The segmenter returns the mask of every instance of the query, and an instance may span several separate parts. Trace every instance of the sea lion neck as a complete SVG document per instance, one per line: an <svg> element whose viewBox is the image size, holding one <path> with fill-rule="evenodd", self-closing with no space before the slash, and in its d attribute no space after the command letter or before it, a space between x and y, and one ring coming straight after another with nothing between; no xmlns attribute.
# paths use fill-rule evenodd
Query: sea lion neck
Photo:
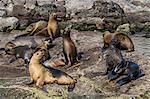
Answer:
<svg viewBox="0 0 150 99"><path fill-rule="evenodd" d="M48 23L49 22L57 22L56 18L51 16L50 15Z"/></svg>
<svg viewBox="0 0 150 99"><path fill-rule="evenodd" d="M40 59L35 59L33 56L30 61L30 63L35 64L40 64Z"/></svg>

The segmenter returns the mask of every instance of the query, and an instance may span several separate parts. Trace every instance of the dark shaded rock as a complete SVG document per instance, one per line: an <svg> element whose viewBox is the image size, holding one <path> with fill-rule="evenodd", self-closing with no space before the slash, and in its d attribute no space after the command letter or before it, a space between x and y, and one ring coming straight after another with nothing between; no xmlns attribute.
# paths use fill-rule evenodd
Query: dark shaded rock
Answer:
<svg viewBox="0 0 150 99"><path fill-rule="evenodd" d="M23 19L19 21L20 24L19 29L23 30L27 29L26 28L30 23L27 19Z"/></svg>
<svg viewBox="0 0 150 99"><path fill-rule="evenodd" d="M82 17L112 17L110 16L115 17L117 18L118 17L122 17L124 13L123 9L117 4L113 2L109 2L99 1L95 1L93 4L92 8L87 10L84 10L80 12L77 12L76 15Z"/></svg>
<svg viewBox="0 0 150 99"><path fill-rule="evenodd" d="M14 16L18 18L23 18L24 16L24 18L28 16L29 16L30 12L30 9L25 7L23 6L25 5L14 5L13 8L12 14L10 15Z"/></svg>
<svg viewBox="0 0 150 99"><path fill-rule="evenodd" d="M31 15L29 16L32 16L33 19L43 19L48 20L49 14L54 13L52 12L57 12L57 8L55 4L45 4L43 5L37 6L31 11Z"/></svg>

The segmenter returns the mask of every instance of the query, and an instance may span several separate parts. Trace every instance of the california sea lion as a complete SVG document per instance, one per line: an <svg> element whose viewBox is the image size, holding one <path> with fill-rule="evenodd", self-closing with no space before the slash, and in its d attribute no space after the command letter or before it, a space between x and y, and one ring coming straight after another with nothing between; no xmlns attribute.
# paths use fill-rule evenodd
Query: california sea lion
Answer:
<svg viewBox="0 0 150 99"><path fill-rule="evenodd" d="M114 46L118 44L115 42L111 42L111 43L107 49L103 52L106 62L106 72L105 70L104 74L108 74L108 72L109 72L114 68L116 68L114 67L120 64L124 64L124 60L125 61L122 55L121 50L120 51L117 47L116 49L116 46Z"/></svg>
<svg viewBox="0 0 150 99"><path fill-rule="evenodd" d="M60 35L60 29L58 25L57 18L57 13L53 13L49 15L49 19L47 27L43 29L37 33L36 34L36 35L39 34L44 31L47 30L50 37L54 39L55 38L59 37Z"/></svg>
<svg viewBox="0 0 150 99"><path fill-rule="evenodd" d="M105 33L104 31L103 37L104 47L103 45L103 50L107 49L112 41L115 40L118 44L116 47L121 50L126 50L128 52L133 52L134 50L134 45L130 37L127 35L123 33L116 33L118 32L114 33L111 33L107 31Z"/></svg>
<svg viewBox="0 0 150 99"><path fill-rule="evenodd" d="M73 65L74 63L78 61L77 52L76 46L75 45L70 36L70 31L72 31L68 28L66 28L63 33L63 53L65 57L66 64L69 66Z"/></svg>
<svg viewBox="0 0 150 99"><path fill-rule="evenodd" d="M46 84L50 84L55 83L60 84L69 85L68 90L68 91L72 91L74 89L75 85L75 84L77 81L67 74L66 73L56 69L48 67L45 67L42 63L41 65L40 61L44 55L44 50L40 50L36 52L35 52L32 57L29 64L29 70L31 81L29 84L31 84L35 82L36 82L36 86L40 88L43 88L43 85Z"/></svg>

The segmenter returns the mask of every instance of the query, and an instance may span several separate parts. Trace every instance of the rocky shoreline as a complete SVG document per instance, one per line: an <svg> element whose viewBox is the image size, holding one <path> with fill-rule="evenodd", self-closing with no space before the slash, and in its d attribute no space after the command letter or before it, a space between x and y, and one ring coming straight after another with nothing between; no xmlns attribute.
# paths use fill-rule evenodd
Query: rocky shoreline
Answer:
<svg viewBox="0 0 150 99"><path fill-rule="evenodd" d="M81 53L83 53L80 65L71 69L67 70L63 67L57 67L66 72L70 75L78 80L75 90L71 93L67 92L67 86L54 84L46 85L48 89L49 93L45 93L35 87L35 85L31 86L24 85L29 81L29 76L28 69L21 64L23 60L18 60L8 65L7 62L11 56L8 55L6 56L3 51L0 51L0 98L9 99L50 99L58 99L66 98L73 99L97 99L101 98L112 99L127 99L131 98L144 99L149 99L150 95L150 79L150 69L149 65L150 53L149 51L150 47L149 43L150 33L150 8L150 4L149 0L112 0L114 1L106 0L89 0L85 1L77 0L16 0L8 0L6 1L0 1L0 47L3 48L5 43L17 36L28 32L32 26L32 24L40 20L48 21L49 12L50 13L56 12L59 13L59 24L62 30L71 24L72 26L71 37L74 41L77 47L77 50ZM135 46L135 50L127 59L132 60L140 65L144 72L145 76L131 82L125 85L120 88L116 87L114 82L109 83L106 76L102 76L101 73L105 64L103 61L99 61L101 55L100 50L103 44L102 37L102 32L107 30L114 32L123 32L129 34L133 40ZM62 37L55 39L54 42L55 46L48 51L51 53L52 58L60 58L62 50Z"/></svg>

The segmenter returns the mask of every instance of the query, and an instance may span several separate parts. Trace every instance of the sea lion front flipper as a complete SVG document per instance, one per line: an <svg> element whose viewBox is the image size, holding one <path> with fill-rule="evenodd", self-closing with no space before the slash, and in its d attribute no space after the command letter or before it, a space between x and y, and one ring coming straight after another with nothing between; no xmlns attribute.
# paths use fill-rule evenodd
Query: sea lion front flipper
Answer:
<svg viewBox="0 0 150 99"><path fill-rule="evenodd" d="M126 77L125 77L121 79L116 82L119 86L121 86L130 82L131 80L132 79L128 76Z"/></svg>
<svg viewBox="0 0 150 99"><path fill-rule="evenodd" d="M32 78L30 81L25 84L28 85L34 84L34 80Z"/></svg>
<svg viewBox="0 0 150 99"><path fill-rule="evenodd" d="M75 87L75 82L74 84L70 84L68 87L68 92L72 92L73 91Z"/></svg>
<svg viewBox="0 0 150 99"><path fill-rule="evenodd" d="M111 81L117 79L119 75L112 70L113 71L108 72L108 79Z"/></svg>

